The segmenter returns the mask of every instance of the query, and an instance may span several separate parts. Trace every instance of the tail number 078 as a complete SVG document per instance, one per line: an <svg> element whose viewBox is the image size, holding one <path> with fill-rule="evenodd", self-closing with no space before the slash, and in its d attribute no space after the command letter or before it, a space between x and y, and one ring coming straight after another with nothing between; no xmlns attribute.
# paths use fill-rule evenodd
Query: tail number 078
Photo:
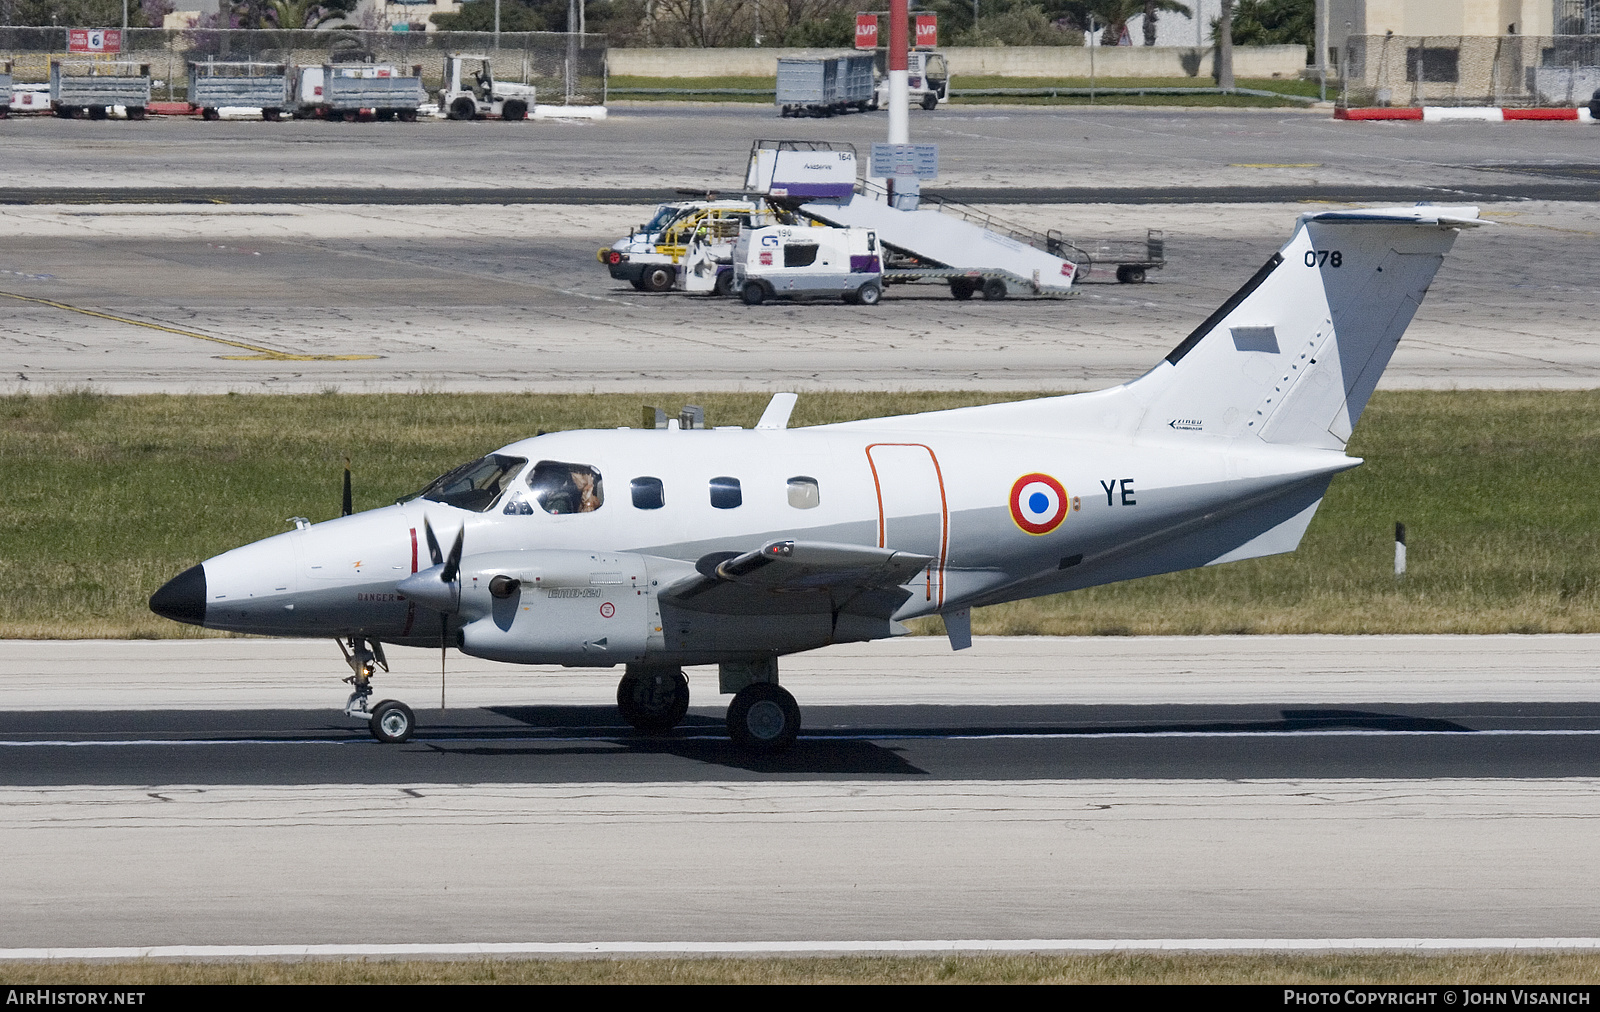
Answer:
<svg viewBox="0 0 1600 1012"><path fill-rule="evenodd" d="M1305 266L1313 268L1325 264L1337 268L1342 267L1342 252L1338 250L1308 250L1304 257Z"/></svg>

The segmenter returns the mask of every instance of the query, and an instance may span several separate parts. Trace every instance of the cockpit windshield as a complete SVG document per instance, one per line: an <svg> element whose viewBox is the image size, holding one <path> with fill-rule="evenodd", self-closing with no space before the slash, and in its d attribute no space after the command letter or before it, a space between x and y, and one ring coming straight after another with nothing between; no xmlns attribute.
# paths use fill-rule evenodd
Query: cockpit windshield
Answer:
<svg viewBox="0 0 1600 1012"><path fill-rule="evenodd" d="M526 458L520 458L497 454L492 454L463 465L436 479L412 498L422 498L477 512L486 512L491 508L512 479L527 462Z"/></svg>

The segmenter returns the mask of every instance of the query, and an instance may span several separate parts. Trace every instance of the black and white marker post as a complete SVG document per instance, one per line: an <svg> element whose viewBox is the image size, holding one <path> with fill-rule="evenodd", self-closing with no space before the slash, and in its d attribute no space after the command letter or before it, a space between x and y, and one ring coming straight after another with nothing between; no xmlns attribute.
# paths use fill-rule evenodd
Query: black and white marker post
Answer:
<svg viewBox="0 0 1600 1012"><path fill-rule="evenodd" d="M1406 571L1406 560L1407 550L1405 524L1396 521L1395 529L1394 575L1398 579L1404 576Z"/></svg>

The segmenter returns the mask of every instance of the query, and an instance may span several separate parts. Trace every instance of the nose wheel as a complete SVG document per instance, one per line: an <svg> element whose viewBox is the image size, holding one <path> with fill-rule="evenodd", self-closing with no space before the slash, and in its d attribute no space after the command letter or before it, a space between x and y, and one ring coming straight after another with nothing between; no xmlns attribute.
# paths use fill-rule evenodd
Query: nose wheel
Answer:
<svg viewBox="0 0 1600 1012"><path fill-rule="evenodd" d="M390 744L402 743L410 739L415 729L415 719L412 710L402 702L391 700L383 700L376 705L369 721L369 727L372 734L379 742Z"/></svg>
<svg viewBox="0 0 1600 1012"><path fill-rule="evenodd" d="M405 703L394 700L383 700L371 706L371 680L378 668L386 672L389 668L380 643L353 636L347 643L344 639L336 640L353 674L343 680L353 687L343 712L353 718L367 718L369 730L375 739L386 744L403 743L411 738L416 728L415 714Z"/></svg>

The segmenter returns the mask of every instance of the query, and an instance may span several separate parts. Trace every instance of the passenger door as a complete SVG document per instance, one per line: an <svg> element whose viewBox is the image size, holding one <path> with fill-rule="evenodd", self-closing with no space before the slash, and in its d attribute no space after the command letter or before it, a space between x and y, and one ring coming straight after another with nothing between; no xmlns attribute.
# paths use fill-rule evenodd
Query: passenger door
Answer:
<svg viewBox="0 0 1600 1012"><path fill-rule="evenodd" d="M935 560L925 571L923 582L925 600L942 606L944 595L944 569L949 537L948 507L941 469L933 450L924 444L906 443L880 443L867 446L866 451L874 480L878 509L878 546L929 556Z"/></svg>

